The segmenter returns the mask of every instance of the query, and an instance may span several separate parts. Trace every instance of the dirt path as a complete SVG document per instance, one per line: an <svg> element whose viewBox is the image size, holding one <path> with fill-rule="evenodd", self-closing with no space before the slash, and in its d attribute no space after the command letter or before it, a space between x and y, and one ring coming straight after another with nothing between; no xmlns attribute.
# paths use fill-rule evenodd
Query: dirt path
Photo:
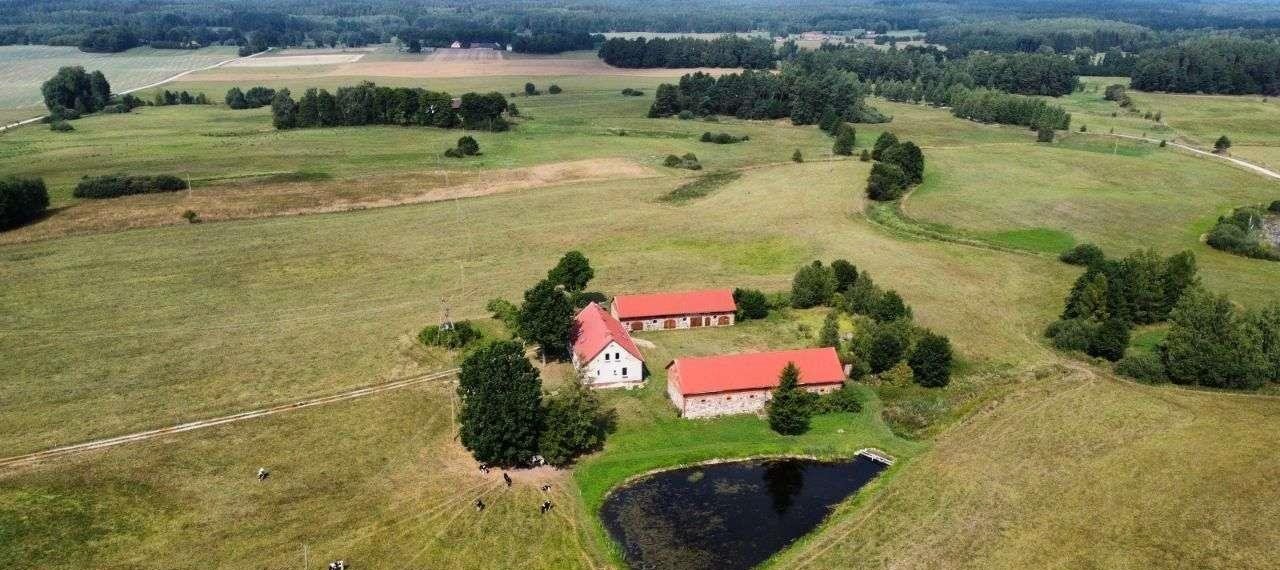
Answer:
<svg viewBox="0 0 1280 570"><path fill-rule="evenodd" d="M1199 156L1223 160L1272 179L1280 180L1280 173L1263 166L1237 158L1226 155L1218 154L1200 149L1181 143L1166 141L1167 145L1187 151ZM1159 144L1161 140L1138 136L1119 134L1111 134L1110 136Z"/></svg>
<svg viewBox="0 0 1280 570"><path fill-rule="evenodd" d="M114 93L116 95L122 95L152 88L171 82L197 72L215 69L236 62L251 59L269 52L272 48L268 48L267 51L260 52L247 56L228 59L205 67L184 71L157 82L142 86ZM41 115L35 117L6 125L0 126L0 132L40 121L44 119L48 115Z"/></svg>
<svg viewBox="0 0 1280 570"><path fill-rule="evenodd" d="M185 432L209 428L278 414L284 412L359 398L384 392L452 378L459 370L451 369L444 371L367 386L335 394L305 399L296 402L242 412L214 418L189 422L177 425L54 448L7 458L0 458L0 470L11 469L78 454Z"/></svg>

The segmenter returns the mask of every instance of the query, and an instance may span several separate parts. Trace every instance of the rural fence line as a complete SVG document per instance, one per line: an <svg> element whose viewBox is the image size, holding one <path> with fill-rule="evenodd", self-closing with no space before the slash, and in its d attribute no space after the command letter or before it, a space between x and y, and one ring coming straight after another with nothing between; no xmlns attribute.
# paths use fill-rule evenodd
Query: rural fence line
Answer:
<svg viewBox="0 0 1280 570"><path fill-rule="evenodd" d="M270 416L289 411L354 399L453 377L460 371L456 368L448 370L371 385L331 395L301 400L294 402L212 418L187 422L181 424L76 444L57 447L17 456L0 459L0 469L13 468L90 451L98 450L185 432L214 427L247 420Z"/></svg>

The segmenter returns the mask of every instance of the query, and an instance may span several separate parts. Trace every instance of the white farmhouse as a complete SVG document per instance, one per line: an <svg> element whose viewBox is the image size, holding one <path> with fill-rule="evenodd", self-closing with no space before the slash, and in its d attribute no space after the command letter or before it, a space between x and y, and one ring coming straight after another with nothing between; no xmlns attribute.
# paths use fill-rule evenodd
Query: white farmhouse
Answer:
<svg viewBox="0 0 1280 570"><path fill-rule="evenodd" d="M583 382L593 388L632 387L643 384L643 358L637 346L620 322L593 301L575 317L572 363L583 372Z"/></svg>

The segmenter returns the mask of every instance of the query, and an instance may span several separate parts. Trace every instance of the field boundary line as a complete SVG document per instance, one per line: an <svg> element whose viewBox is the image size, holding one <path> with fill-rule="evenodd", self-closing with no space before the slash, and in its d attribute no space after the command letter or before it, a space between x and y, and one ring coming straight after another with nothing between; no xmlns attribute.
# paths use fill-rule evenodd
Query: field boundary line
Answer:
<svg viewBox="0 0 1280 570"><path fill-rule="evenodd" d="M447 370L370 385L330 395L303 399L295 402L240 412L223 416L182 423L176 425L75 444L56 447L40 451L0 459L0 470L35 464L44 461L161 437L275 415L289 411L349 400L454 377L460 369L455 368Z"/></svg>
<svg viewBox="0 0 1280 570"><path fill-rule="evenodd" d="M250 59L269 52L275 48L268 48L267 50L244 56L240 56L215 63L204 67L183 71L160 81L146 85L114 93L114 95L123 95L160 86L194 73L218 68L233 62ZM5 125L0 126L0 133L5 131L43 120L49 115L45 114Z"/></svg>

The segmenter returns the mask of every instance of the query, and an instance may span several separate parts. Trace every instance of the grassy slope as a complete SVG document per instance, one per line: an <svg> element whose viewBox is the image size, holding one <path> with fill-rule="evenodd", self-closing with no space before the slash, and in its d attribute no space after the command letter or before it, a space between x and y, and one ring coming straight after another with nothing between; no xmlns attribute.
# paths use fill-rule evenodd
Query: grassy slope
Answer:
<svg viewBox="0 0 1280 570"><path fill-rule="evenodd" d="M1027 385L945 433L890 484L834 518L822 531L780 559L780 568L1086 568L1261 568L1273 565L1279 552L1280 489L1269 480L1280 464L1268 443L1280 425L1280 400L1147 387L1114 380L1070 375L1028 379Z"/></svg>

